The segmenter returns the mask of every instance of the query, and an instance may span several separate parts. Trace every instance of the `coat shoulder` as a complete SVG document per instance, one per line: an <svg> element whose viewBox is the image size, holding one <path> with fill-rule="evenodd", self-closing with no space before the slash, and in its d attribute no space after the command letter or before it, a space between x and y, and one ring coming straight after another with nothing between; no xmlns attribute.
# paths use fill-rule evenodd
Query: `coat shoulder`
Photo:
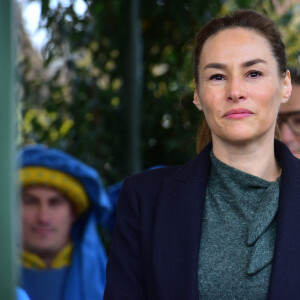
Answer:
<svg viewBox="0 0 300 300"><path fill-rule="evenodd" d="M172 178L184 165L178 165L176 166L172 166L164 167L148 170L142 171L142 172L126 178L124 181L124 186L131 185L137 194L142 194L147 196L145 197L150 197L150 196L158 193L163 182L168 179Z"/></svg>

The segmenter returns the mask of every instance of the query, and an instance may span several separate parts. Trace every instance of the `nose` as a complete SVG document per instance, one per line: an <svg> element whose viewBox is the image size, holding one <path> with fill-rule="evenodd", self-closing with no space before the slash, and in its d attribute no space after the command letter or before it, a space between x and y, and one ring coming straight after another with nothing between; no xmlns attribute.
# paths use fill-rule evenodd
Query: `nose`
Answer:
<svg viewBox="0 0 300 300"><path fill-rule="evenodd" d="M295 136L289 127L286 123L283 123L281 126L280 130L281 134L281 138L282 142L286 144L294 141L295 140Z"/></svg>
<svg viewBox="0 0 300 300"><path fill-rule="evenodd" d="M40 205L37 214L38 212L38 219L40 223L44 224L49 222L50 218L50 209L48 205L43 203L43 204Z"/></svg>
<svg viewBox="0 0 300 300"><path fill-rule="evenodd" d="M238 80L240 79L236 77L232 77L228 82L228 94L227 99L228 101L237 102L241 101L246 99L246 95L242 80Z"/></svg>

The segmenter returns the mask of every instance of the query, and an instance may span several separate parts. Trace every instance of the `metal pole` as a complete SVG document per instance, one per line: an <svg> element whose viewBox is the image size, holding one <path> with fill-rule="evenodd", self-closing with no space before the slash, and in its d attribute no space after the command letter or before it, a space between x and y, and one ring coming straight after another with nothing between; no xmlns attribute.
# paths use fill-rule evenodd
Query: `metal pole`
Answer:
<svg viewBox="0 0 300 300"><path fill-rule="evenodd" d="M13 90L14 88L14 52L15 48L12 22L13 10L14 5L13 0L1 0L0 3L0 244L0 299L7 300L15 299L16 263L16 231L18 219L18 215L15 203L15 192L16 188L14 184L14 151L15 143L13 118L14 98Z"/></svg>
<svg viewBox="0 0 300 300"><path fill-rule="evenodd" d="M129 44L130 50L129 49L130 62L129 66L130 78L129 90L130 112L130 132L129 145L130 149L129 162L129 174L133 174L141 171L142 166L141 147L141 125L142 103L143 75L143 41L140 20L140 0L129 0L130 10L130 40Z"/></svg>

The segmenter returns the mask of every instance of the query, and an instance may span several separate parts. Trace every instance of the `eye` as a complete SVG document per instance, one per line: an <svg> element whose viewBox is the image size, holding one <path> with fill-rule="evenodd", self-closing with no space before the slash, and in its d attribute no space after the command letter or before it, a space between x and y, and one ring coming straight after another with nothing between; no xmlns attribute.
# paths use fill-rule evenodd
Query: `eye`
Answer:
<svg viewBox="0 0 300 300"><path fill-rule="evenodd" d="M66 203L66 199L62 197L53 197L52 199L51 197L49 204L50 202L50 205L54 207L55 206L60 206L65 204Z"/></svg>
<svg viewBox="0 0 300 300"><path fill-rule="evenodd" d="M214 74L209 77L210 80L214 80L219 81L224 79L224 76L221 74Z"/></svg>
<svg viewBox="0 0 300 300"><path fill-rule="evenodd" d="M295 125L299 126L300 124L300 116L294 116L296 117L292 118L292 121Z"/></svg>
<svg viewBox="0 0 300 300"><path fill-rule="evenodd" d="M28 206L31 205L29 206L37 205L38 203L38 199L36 197L26 194L25 193L22 197L22 200L23 204Z"/></svg>
<svg viewBox="0 0 300 300"><path fill-rule="evenodd" d="M251 71L249 72L248 72L247 76L251 78L256 78L261 76L262 74L262 72L258 71Z"/></svg>

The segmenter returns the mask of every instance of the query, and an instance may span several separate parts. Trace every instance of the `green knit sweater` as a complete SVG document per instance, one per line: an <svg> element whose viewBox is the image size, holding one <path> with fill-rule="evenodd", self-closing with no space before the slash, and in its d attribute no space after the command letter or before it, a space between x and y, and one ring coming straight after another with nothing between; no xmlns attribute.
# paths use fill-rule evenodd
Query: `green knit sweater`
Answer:
<svg viewBox="0 0 300 300"><path fill-rule="evenodd" d="M211 152L211 159L212 165L205 200L198 268L198 284L200 299L212 299L216 300L227 299L253 299L266 299L267 295L271 271L276 230L276 214L278 206L279 190L279 179L275 182L269 182L229 166L221 162Z"/></svg>

